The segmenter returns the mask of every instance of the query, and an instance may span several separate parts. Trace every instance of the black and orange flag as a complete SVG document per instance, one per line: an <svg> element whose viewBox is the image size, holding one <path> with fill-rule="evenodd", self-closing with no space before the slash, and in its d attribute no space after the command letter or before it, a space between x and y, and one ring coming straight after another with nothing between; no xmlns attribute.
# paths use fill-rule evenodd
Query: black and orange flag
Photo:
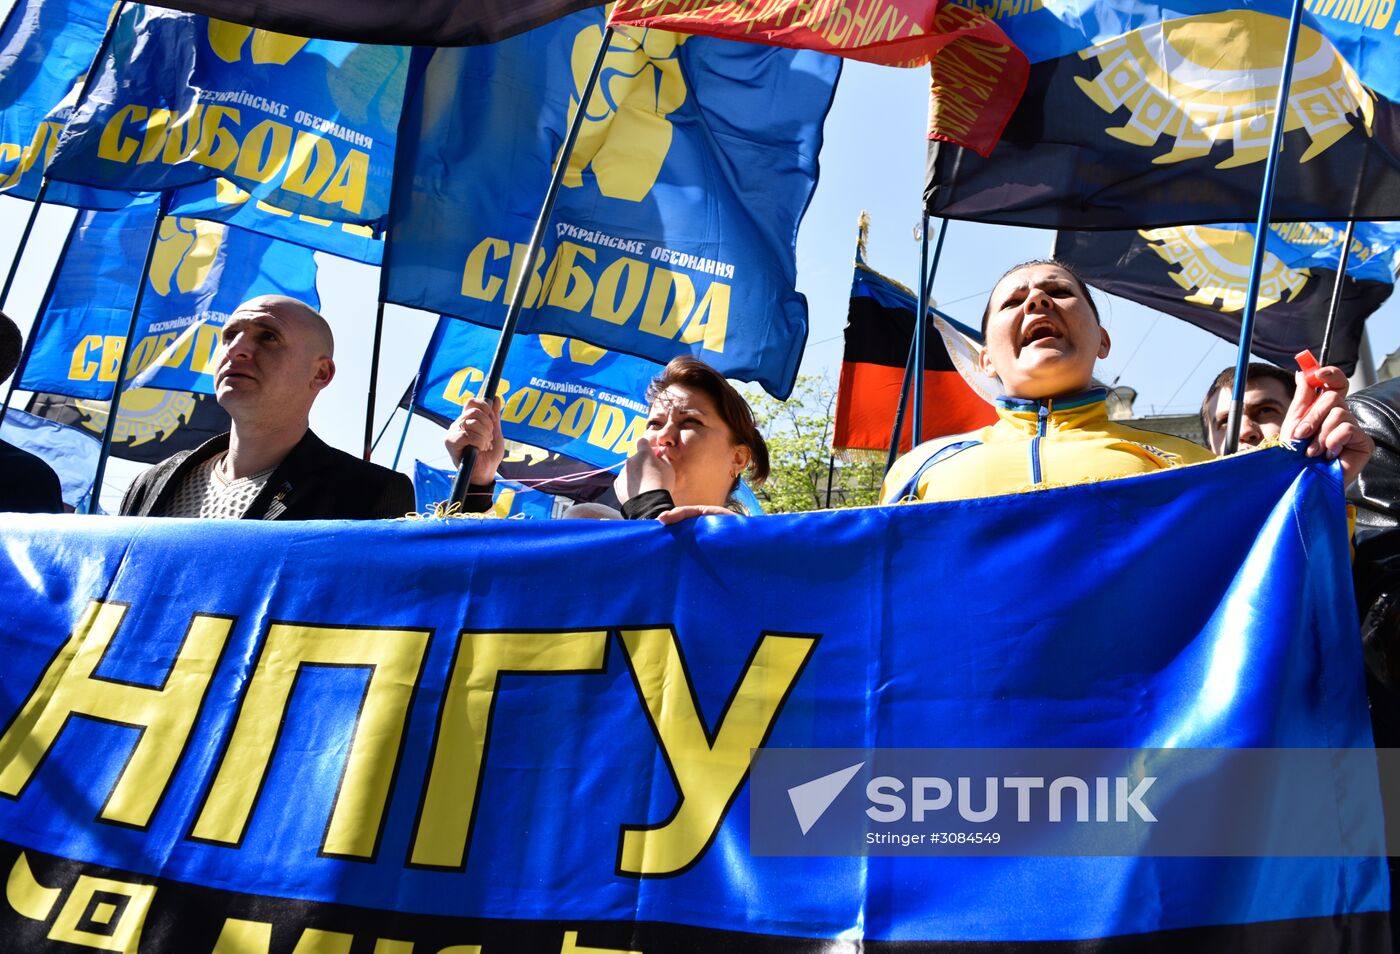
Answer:
<svg viewBox="0 0 1400 954"><path fill-rule="evenodd" d="M833 447L886 450L889 446L913 334L918 299L911 291L858 261L855 267L837 397L833 438ZM959 332L930 311L931 333L927 335L924 375L924 439L972 431L995 421L993 384L976 370L974 349ZM906 414L900 442L901 452L912 447L912 414ZM979 393L968 380L976 381L987 393Z"/></svg>
<svg viewBox="0 0 1400 954"><path fill-rule="evenodd" d="M993 19L979 9L946 0L829 0L820 4L804 0L770 0L761 4L745 0L616 0L609 23L619 26L638 26L824 52L883 65L910 67L929 65L932 85L929 137L967 147L984 156L992 150L1023 94L1029 73L1029 60Z"/></svg>

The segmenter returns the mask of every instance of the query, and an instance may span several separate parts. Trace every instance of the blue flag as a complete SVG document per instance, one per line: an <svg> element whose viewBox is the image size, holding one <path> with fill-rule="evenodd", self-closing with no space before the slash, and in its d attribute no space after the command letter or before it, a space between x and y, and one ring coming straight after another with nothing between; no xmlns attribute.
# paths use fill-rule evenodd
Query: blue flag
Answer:
<svg viewBox="0 0 1400 954"><path fill-rule="evenodd" d="M97 55L113 5L109 0L19 0L11 8L0 31L0 192L26 199L35 199L44 173L75 102L82 80Z"/></svg>
<svg viewBox="0 0 1400 954"><path fill-rule="evenodd" d="M11 407L7 411L0 427L0 438L43 459L59 476L64 503L81 512L92 489L100 447L98 440L75 427L69 426Z"/></svg>
<svg viewBox="0 0 1400 954"><path fill-rule="evenodd" d="M170 216L162 220L127 378L137 386L213 394L213 363L223 323L239 303L262 294L283 294L319 307L315 286L316 272L313 251L215 223ZM77 218L40 314L30 357L21 373L20 388L87 398L110 399L125 344L124 338L157 208L153 197L120 212L86 211Z"/></svg>
<svg viewBox="0 0 1400 954"><path fill-rule="evenodd" d="M370 265L379 265L382 259L383 242L371 227L344 222L335 222L309 215L289 212L257 199L227 180L220 179L177 190L172 199L171 214L219 222Z"/></svg>
<svg viewBox="0 0 1400 954"><path fill-rule="evenodd" d="M602 468L616 467L629 456L645 430L647 413L646 389L662 368L650 361L604 350L579 340L548 336L519 335L514 339L498 392L503 399L502 428L505 438L548 449ZM415 409L446 425L459 415L462 404L477 394L493 356L499 332L444 316L440 320L423 358L414 401Z"/></svg>
<svg viewBox="0 0 1400 954"><path fill-rule="evenodd" d="M543 255L531 267L521 331L575 337L663 364L677 354L693 353L731 377L761 383L769 392L785 398L792 386L807 334L807 302L795 289L795 235L816 180L822 126L839 72L839 60L819 54L653 31L616 32L549 226ZM393 301L500 328L557 153L602 36L603 11L591 9L492 46L419 52L423 81L412 89L405 113L387 256L387 297Z"/></svg>
<svg viewBox="0 0 1400 954"><path fill-rule="evenodd" d="M0 523L0 867L12 903L0 904L0 952L45 950L49 939L156 954L213 950L406 950L715 952L811 954L881 942L907 942L910 949L1044 950L1356 952L1388 946L1386 860L1372 856L1248 857L1042 856L1031 843L1007 856L773 857L754 851L750 753L829 748L1363 749L1371 745L1339 468L1273 448L1177 471L978 501L684 523L472 520L302 524L20 516ZM1315 827L1341 833L1363 823L1379 797L1372 785L1341 791ZM1018 838L1016 797L1007 794L993 824ZM1249 815L1264 830L1277 823L1266 798ZM799 837L796 797L779 822ZM1148 800L1165 823L1175 803ZM864 807L868 787L847 790Z"/></svg>
<svg viewBox="0 0 1400 954"><path fill-rule="evenodd" d="M396 135L408 64L406 50L398 47L361 45L295 38L136 4L125 7L84 100L76 105L48 171L53 178L105 189L157 191L206 182L221 177L279 209L333 221L378 227L387 211Z"/></svg>
<svg viewBox="0 0 1400 954"><path fill-rule="evenodd" d="M506 480L498 480L494 491L493 511L497 517L518 517L528 519L548 519L552 515L554 499L552 495L532 490L521 484ZM420 512L430 511L437 503L449 500L456 470L436 468L416 460L414 468L415 497Z"/></svg>
<svg viewBox="0 0 1400 954"><path fill-rule="evenodd" d="M1294 268L1313 268L1336 272L1346 228L1345 222L1275 223L1270 226L1271 233L1268 248L1288 266ZM1397 264L1400 260L1400 222L1358 222L1355 229L1348 255L1346 277L1352 280L1380 282L1389 285L1394 285ZM1253 232L1252 226L1223 225L1219 227Z"/></svg>

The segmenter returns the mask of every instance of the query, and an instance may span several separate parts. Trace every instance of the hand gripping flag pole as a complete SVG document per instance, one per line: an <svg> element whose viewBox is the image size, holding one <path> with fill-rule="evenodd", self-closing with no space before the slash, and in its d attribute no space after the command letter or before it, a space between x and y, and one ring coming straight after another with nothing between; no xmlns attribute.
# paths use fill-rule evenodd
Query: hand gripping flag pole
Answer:
<svg viewBox="0 0 1400 954"><path fill-rule="evenodd" d="M48 184L47 179L43 179L33 202L2 288L0 288L0 312L4 311L21 260L24 253L39 211L43 203ZM0 424L2 424L12 401L21 373L29 358L42 316L42 310L36 318L24 347L20 363L13 373L3 402L0 406ZM55 274L59 266L55 264Z"/></svg>
<svg viewBox="0 0 1400 954"><path fill-rule="evenodd" d="M604 31L599 49L579 99L579 103L569 127L536 223L524 261L531 262L538 256L572 153L586 114L590 98L596 86L606 54L615 31L610 24ZM530 269L524 267L517 278L505 320L493 359L478 396L480 400L490 403L495 399L512 339L515 333L530 278ZM470 485L470 476L478 455L477 448L468 446L463 453L452 487L449 503L464 504Z"/></svg>
<svg viewBox="0 0 1400 954"><path fill-rule="evenodd" d="M1254 245L1244 312L1242 318L1226 440L1223 450L1225 455L1233 454L1238 448L1247 368L1251 351L1255 316L1274 187L1278 156L1280 152L1287 111L1290 86L1304 0L1294 0L1291 13L1269 149L1267 156L1259 208L1254 233Z"/></svg>
<svg viewBox="0 0 1400 954"><path fill-rule="evenodd" d="M1346 227L1333 287L1320 352L1320 363L1325 367L1329 362L1331 344L1347 269L1351 246L1355 228L1355 220L1348 220Z"/></svg>
<svg viewBox="0 0 1400 954"><path fill-rule="evenodd" d="M937 270L948 224L946 219L939 219L939 236L933 252L931 267L929 263L928 234L929 218L925 213L922 224L921 273L918 308L925 317L922 322L916 317L914 332L897 407L885 469L885 473L889 472L898 456L900 440L909 400L911 379L914 383L915 403L911 449L921 443L923 400L923 369L926 363L927 339L925 332L931 285Z"/></svg>
<svg viewBox="0 0 1400 954"><path fill-rule="evenodd" d="M121 397L130 362L136 329L149 280L149 274L161 227L169 208L171 192L165 191L160 194L158 209L152 228L140 276L137 293L132 307L107 418L87 510L89 514L96 512L117 423L120 412Z"/></svg>

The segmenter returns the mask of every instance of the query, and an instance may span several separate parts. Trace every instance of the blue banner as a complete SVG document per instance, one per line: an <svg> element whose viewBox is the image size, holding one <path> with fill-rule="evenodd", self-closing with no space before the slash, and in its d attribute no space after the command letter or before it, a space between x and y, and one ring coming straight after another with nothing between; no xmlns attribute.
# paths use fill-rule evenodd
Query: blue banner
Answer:
<svg viewBox="0 0 1400 954"><path fill-rule="evenodd" d="M750 851L748 770L752 748L1357 748L1371 745L1339 470L1277 448L1160 474L979 501L755 518L703 518L681 524L473 520L255 525L250 522L11 517L0 528L0 861L10 902L0 905L0 951L68 950L67 943L130 951L417 950L714 952L816 952L873 941L1112 942L1115 951L1383 950L1388 890L1384 858L766 857ZM1351 790L1325 823L1346 830L1378 792Z"/></svg>
<svg viewBox="0 0 1400 954"><path fill-rule="evenodd" d="M109 0L19 0L11 8L0 31L0 192L34 200L44 173L75 102L84 77L97 54L114 4Z"/></svg>
<svg viewBox="0 0 1400 954"><path fill-rule="evenodd" d="M205 221L169 216L161 221L127 378L138 386L213 394L213 362L223 323L239 303L262 294L283 294L317 307L315 256L310 249L278 242L261 235ZM41 314L30 358L21 373L20 388L88 398L109 399L116 379L143 262L158 209L154 198L147 198L120 212L85 211L76 220Z"/></svg>
<svg viewBox="0 0 1400 954"><path fill-rule="evenodd" d="M279 209L332 221L379 227L387 211L397 129L408 65L407 51L399 47L350 44L290 37L229 23L132 4L124 8L86 96L75 108L49 168L50 177L100 188L157 191L223 178Z"/></svg>
<svg viewBox="0 0 1400 954"><path fill-rule="evenodd" d="M527 519L549 519L553 514L554 496L532 490L521 484L506 480L497 480L493 501L493 514L498 517L517 517ZM416 460L414 464L414 481L416 502L420 512L431 511L435 504L449 500L456 470L437 468Z"/></svg>
<svg viewBox="0 0 1400 954"><path fill-rule="evenodd" d="M616 467L632 453L636 440L644 434L648 409L645 390L662 368L650 361L603 350L580 340L549 336L517 335L512 344L498 393L503 397L502 428L505 438L547 449L605 468ZM477 395L500 339L498 331L442 316L424 355L414 401L415 408L446 425L459 415L463 402Z"/></svg>
<svg viewBox="0 0 1400 954"><path fill-rule="evenodd" d="M540 258L530 266L522 331L569 336L661 363L691 352L733 378L759 382L773 395L788 396L807 336L807 301L794 290L796 232L816 182L821 130L840 67L834 56L655 31L616 32L572 158ZM602 37L603 10L575 14L507 41L483 47L418 52L423 82L412 87L405 113L386 263L389 300L500 328L516 274L521 274L531 232L570 118Z"/></svg>

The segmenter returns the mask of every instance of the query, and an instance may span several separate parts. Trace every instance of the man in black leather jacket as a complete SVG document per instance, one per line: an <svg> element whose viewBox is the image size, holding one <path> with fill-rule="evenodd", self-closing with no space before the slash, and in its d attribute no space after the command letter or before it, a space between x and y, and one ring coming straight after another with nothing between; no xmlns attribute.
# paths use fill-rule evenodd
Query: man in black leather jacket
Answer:
<svg viewBox="0 0 1400 954"><path fill-rule="evenodd" d="M214 372L215 396L232 420L232 430L191 451L176 455L141 475L130 488L120 510L123 515L250 519L379 519L403 516L414 509L413 485L406 476L329 447L309 430L309 413L313 402L334 376L333 341L329 326L316 311L300 301L280 296L263 296L240 305L224 326Z"/></svg>

